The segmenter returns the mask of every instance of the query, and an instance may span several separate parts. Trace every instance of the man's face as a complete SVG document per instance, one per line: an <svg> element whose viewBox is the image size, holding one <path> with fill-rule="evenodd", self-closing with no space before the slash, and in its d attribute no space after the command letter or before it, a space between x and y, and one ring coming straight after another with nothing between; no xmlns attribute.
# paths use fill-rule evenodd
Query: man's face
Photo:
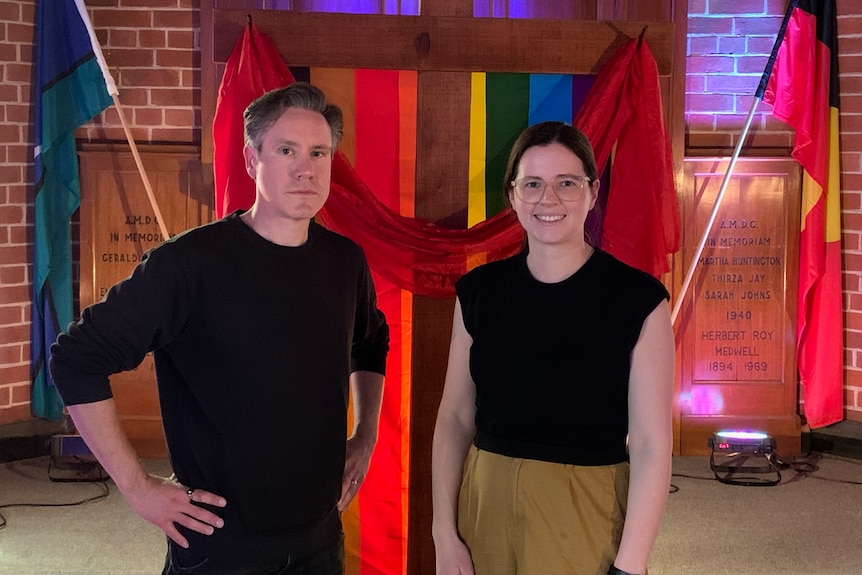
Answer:
<svg viewBox="0 0 862 575"><path fill-rule="evenodd" d="M255 181L257 189L257 209L265 216L299 221L311 219L323 206L329 194L333 151L331 130L324 117L318 113L298 108L290 108L263 134L260 153L246 144L244 151L247 172Z"/></svg>

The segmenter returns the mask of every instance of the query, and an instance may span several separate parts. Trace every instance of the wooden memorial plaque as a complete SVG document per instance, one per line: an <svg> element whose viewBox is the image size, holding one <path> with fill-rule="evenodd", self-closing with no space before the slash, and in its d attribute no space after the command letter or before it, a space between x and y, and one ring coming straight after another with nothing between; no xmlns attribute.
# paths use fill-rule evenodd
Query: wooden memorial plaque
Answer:
<svg viewBox="0 0 862 575"><path fill-rule="evenodd" d="M100 300L111 286L129 276L145 251L165 241L131 152L124 146L89 146L79 153L81 180L80 236L80 260L81 264L80 295L81 309ZM169 234L173 235L211 220L213 200L202 190L200 172L199 148L187 146L149 147L140 155ZM124 428L140 457L164 457L166 453L152 357L148 355L137 369L111 376L112 388Z"/></svg>
<svg viewBox="0 0 862 575"><path fill-rule="evenodd" d="M780 453L798 453L800 428L797 412L797 381L795 363L796 296L797 288L800 171L795 161L783 159L739 159L730 180L701 254L677 323L682 367L680 390L681 449L684 454L708 453L707 438L722 429L764 430L777 439ZM688 270L710 217L728 165L727 159L690 159L685 162L687 190L683 195L684 213L690 220L684 226L684 264Z"/></svg>

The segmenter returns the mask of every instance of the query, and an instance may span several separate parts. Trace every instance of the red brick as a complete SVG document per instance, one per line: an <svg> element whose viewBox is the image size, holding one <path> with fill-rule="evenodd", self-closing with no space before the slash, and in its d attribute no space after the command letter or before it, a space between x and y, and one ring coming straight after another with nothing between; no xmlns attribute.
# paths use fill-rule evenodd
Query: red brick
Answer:
<svg viewBox="0 0 862 575"><path fill-rule="evenodd" d="M845 189L856 190L862 190L862 174L858 173L847 173L845 172L842 176L842 183ZM857 229L862 229L861 227Z"/></svg>
<svg viewBox="0 0 862 575"><path fill-rule="evenodd" d="M862 332L862 311L858 312L853 311L849 311L844 313L846 322L845 329L858 331Z"/></svg>
<svg viewBox="0 0 862 575"><path fill-rule="evenodd" d="M706 91L714 93L735 94L749 94L753 95L757 88L761 76L712 75L706 77L707 85Z"/></svg>
<svg viewBox="0 0 862 575"><path fill-rule="evenodd" d="M862 95L858 94L841 94L839 102L841 117L846 113L862 113Z"/></svg>
<svg viewBox="0 0 862 575"><path fill-rule="evenodd" d="M8 408L11 402L11 385L2 385L0 388L0 408ZM0 409L0 414L3 414L3 409Z"/></svg>
<svg viewBox="0 0 862 575"><path fill-rule="evenodd" d="M839 82L841 93L853 93L857 94L862 93L862 77L839 75ZM862 44L860 44L860 48L862 48Z"/></svg>
<svg viewBox="0 0 862 575"><path fill-rule="evenodd" d="M20 7L21 6L19 2L0 2L0 14L3 14L3 20L9 22L15 22L22 21Z"/></svg>
<svg viewBox="0 0 862 575"><path fill-rule="evenodd" d="M783 16L786 10L787 4L787 0L767 0L766 14L777 15Z"/></svg>
<svg viewBox="0 0 862 575"><path fill-rule="evenodd" d="M686 80L686 93L698 93L705 92L706 84L705 77L698 75L687 75Z"/></svg>
<svg viewBox="0 0 862 575"><path fill-rule="evenodd" d="M11 364L20 363L25 360L22 351L22 346L19 344L14 344L12 345L4 345L0 346L0 365L5 364Z"/></svg>
<svg viewBox="0 0 862 575"><path fill-rule="evenodd" d="M0 382L12 384L22 382L28 382L30 378L29 364L25 363L25 364L12 365L8 366L0 366Z"/></svg>
<svg viewBox="0 0 862 575"><path fill-rule="evenodd" d="M726 56L691 56L686 59L686 67L689 73L697 74L702 73L734 73L734 58Z"/></svg>
<svg viewBox="0 0 862 575"><path fill-rule="evenodd" d="M24 223L25 212L22 205L6 205L4 206L0 205L0 224L19 223Z"/></svg>
<svg viewBox="0 0 862 575"><path fill-rule="evenodd" d="M187 127L191 128L196 125L195 122L195 115L192 110L184 109L164 109L164 123L166 126Z"/></svg>
<svg viewBox="0 0 862 575"><path fill-rule="evenodd" d="M194 91L190 89L161 89L155 88L150 91L151 104L155 106L168 107L194 106Z"/></svg>
<svg viewBox="0 0 862 575"><path fill-rule="evenodd" d="M845 212L842 217L845 228L849 230L855 230L857 231L862 230L862 214L858 213L847 213ZM858 270L862 271L862 268L853 268Z"/></svg>
<svg viewBox="0 0 862 575"><path fill-rule="evenodd" d="M22 323L24 319L23 309L21 305L5 305L0 307L0 325L6 325ZM0 380L1 382L6 380Z"/></svg>
<svg viewBox="0 0 862 575"><path fill-rule="evenodd" d="M24 182L24 167L19 165L8 165L4 166L0 166L0 181L11 183L19 183ZM0 216L0 221L2 221L2 216Z"/></svg>
<svg viewBox="0 0 862 575"><path fill-rule="evenodd" d="M766 66L768 58L767 56L745 56L736 59L736 72L742 74L753 73L762 75ZM759 83L760 78L756 79Z"/></svg>
<svg viewBox="0 0 862 575"><path fill-rule="evenodd" d="M707 14L706 0L688 0L688 16L696 15Z"/></svg>
<svg viewBox="0 0 862 575"><path fill-rule="evenodd" d="M7 265L5 266L0 266L0 283L7 285L21 284L26 282L27 278L27 267L24 265Z"/></svg>
<svg viewBox="0 0 862 575"><path fill-rule="evenodd" d="M845 191L844 190L841 197L842 205L845 211L856 210L862 210L862 194ZM858 229L862 229L862 228L855 228Z"/></svg>
<svg viewBox="0 0 862 575"><path fill-rule="evenodd" d="M710 0L709 5L710 15L726 14L736 14L763 15L765 6L763 0Z"/></svg>
<svg viewBox="0 0 862 575"><path fill-rule="evenodd" d="M5 44L0 44L0 62L14 62L18 61L18 53L17 46L12 44L7 44L3 43Z"/></svg>
<svg viewBox="0 0 862 575"><path fill-rule="evenodd" d="M689 46L688 50L689 56L708 55L713 54L717 52L717 38L714 36L701 36L699 37L693 37L689 39Z"/></svg>
<svg viewBox="0 0 862 575"><path fill-rule="evenodd" d="M160 108L154 107L152 108L138 108L134 110L134 123L139 126L161 126L163 123L163 110Z"/></svg>
<svg viewBox="0 0 862 575"><path fill-rule="evenodd" d="M20 104L13 104L9 103L2 107L5 109L5 121L12 123L23 124L29 124L30 120L31 107L28 105Z"/></svg>
<svg viewBox="0 0 862 575"><path fill-rule="evenodd" d="M34 419L31 414L31 409L29 404L23 404L25 405L12 406L5 409L0 409L0 424L14 423L16 422Z"/></svg>
<svg viewBox="0 0 862 575"><path fill-rule="evenodd" d="M691 17L690 17L687 22L688 30L688 34L693 35L706 35L710 36L721 35L725 35L733 33L733 24L730 18Z"/></svg>
<svg viewBox="0 0 862 575"><path fill-rule="evenodd" d="M145 89L129 88L121 91L120 96L121 104L124 108L128 106L132 107L136 107L149 105L149 92Z"/></svg>
<svg viewBox="0 0 862 575"><path fill-rule="evenodd" d="M11 387L11 400L12 404L29 403L30 399L30 387L29 383L24 385L17 385Z"/></svg>
<svg viewBox="0 0 862 575"><path fill-rule="evenodd" d="M187 88L194 88L200 85L200 70L181 70L181 86Z"/></svg>
<svg viewBox="0 0 862 575"><path fill-rule="evenodd" d="M730 36L726 37L718 37L718 53L725 54L737 55L746 53L746 38L738 36Z"/></svg>
<svg viewBox="0 0 862 575"><path fill-rule="evenodd" d="M734 96L725 94L690 94L686 96L686 109L692 112L710 112L732 110L734 102Z"/></svg>
<svg viewBox="0 0 862 575"><path fill-rule="evenodd" d="M201 134L199 129L181 129L155 128L152 131L152 140L158 142L194 143L200 143Z"/></svg>
<svg viewBox="0 0 862 575"><path fill-rule="evenodd" d="M188 50L169 50L163 49L156 52L156 62L159 67L179 68L200 68L200 57L199 52Z"/></svg>
<svg viewBox="0 0 862 575"><path fill-rule="evenodd" d="M179 85L179 79L177 71L173 70L159 69L125 69L120 72L123 86L171 87Z"/></svg>
<svg viewBox="0 0 862 575"><path fill-rule="evenodd" d="M135 30L123 29L110 29L108 32L108 41L103 46L103 48L109 46L113 48L130 47L137 47L138 43L137 38L139 33Z"/></svg>
<svg viewBox="0 0 862 575"><path fill-rule="evenodd" d="M841 130L845 132L862 132L862 114L841 114Z"/></svg>
<svg viewBox="0 0 862 575"><path fill-rule="evenodd" d="M783 18L780 16L775 17L767 16L759 16L755 17L736 17L733 19L734 33L741 35L771 35L775 37L780 28Z"/></svg>
<svg viewBox="0 0 862 575"><path fill-rule="evenodd" d="M841 36L862 34L862 16L858 15L850 15L844 16L838 19L837 33Z"/></svg>
<svg viewBox="0 0 862 575"><path fill-rule="evenodd" d="M751 36L747 37L747 53L752 54L761 54L768 55L772 52L776 39L776 35L771 35L767 36Z"/></svg>
<svg viewBox="0 0 862 575"><path fill-rule="evenodd" d="M7 37L7 41L13 43L21 43L19 44L32 43L34 40L34 25L27 23L13 23L11 22L6 24Z"/></svg>
<svg viewBox="0 0 862 575"><path fill-rule="evenodd" d="M200 26L200 16L198 11L184 10L152 10L153 23L153 27L158 28L193 29Z"/></svg>
<svg viewBox="0 0 862 575"><path fill-rule="evenodd" d="M150 10L116 9L93 10L92 21L94 28L125 28L148 29L153 26Z"/></svg>
<svg viewBox="0 0 862 575"><path fill-rule="evenodd" d="M166 34L165 30L159 29L154 29L152 30L140 30L138 34L138 43L141 47L154 48L164 48L166 45Z"/></svg>
<svg viewBox="0 0 862 575"><path fill-rule="evenodd" d="M167 48L190 49L197 49L198 47L195 38L195 34L192 30L187 31L181 30L167 30Z"/></svg>
<svg viewBox="0 0 862 575"><path fill-rule="evenodd" d="M25 285L17 286L4 286L0 286L0 305L4 305L24 302L29 300L30 296L30 292L29 287ZM19 263L26 260L23 257L7 263ZM0 252L7 251L3 248L0 248Z"/></svg>
<svg viewBox="0 0 862 575"><path fill-rule="evenodd" d="M112 73L114 68L140 68L153 67L155 60L154 51L150 49L136 48L128 49L120 48L105 49L105 58Z"/></svg>
<svg viewBox="0 0 862 575"><path fill-rule="evenodd" d="M840 74L849 74L853 73L858 74L862 69L862 57L856 54L850 55L845 55L839 54L839 60L838 67Z"/></svg>

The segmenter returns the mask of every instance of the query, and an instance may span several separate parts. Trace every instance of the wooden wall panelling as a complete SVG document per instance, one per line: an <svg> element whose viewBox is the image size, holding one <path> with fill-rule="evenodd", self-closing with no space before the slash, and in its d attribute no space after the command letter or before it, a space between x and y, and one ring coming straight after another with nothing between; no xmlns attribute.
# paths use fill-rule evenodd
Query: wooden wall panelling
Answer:
<svg viewBox="0 0 862 575"><path fill-rule="evenodd" d="M679 313L677 333L683 347L680 402L680 448L683 455L708 454L707 439L716 431L727 429L758 429L776 437L780 454L800 453L800 419L797 413L797 388L795 346L798 258L798 235L800 175L798 163L787 159L743 158L738 161ZM686 160L686 186L681 197L684 219L684 264L687 271L712 209L728 163L727 158Z"/></svg>
<svg viewBox="0 0 862 575"><path fill-rule="evenodd" d="M471 74L454 72L420 72L418 85L417 174L415 212L418 218L438 222L453 228L465 228L467 221L466 209L468 196L470 103ZM408 522L408 573L435 573L434 547L430 536L431 516L431 441L445 376L455 299L443 298L415 297L413 311L413 364L411 402L409 511Z"/></svg>
<svg viewBox="0 0 862 575"><path fill-rule="evenodd" d="M128 276L145 251L164 240L132 155L125 146L88 145L79 153L81 166L80 257L81 262L80 299L82 308L100 300L111 286ZM169 233L173 235L212 220L212 198L201 185L199 156L200 150L193 146L151 146L141 150L141 158ZM166 453L157 394L152 356L148 355L137 369L111 376L112 388L125 431L140 457L164 457Z"/></svg>
<svg viewBox="0 0 862 575"><path fill-rule="evenodd" d="M673 24L669 22L614 22L372 15L324 13L301 13L286 11L233 11L214 9L214 60L226 61L250 14L257 27L275 41L287 63L294 65L446 71L500 71L550 73L596 73L617 48L629 39L639 35L645 25L649 25L646 35L662 75L670 74L672 61ZM331 42L331 30L338 30L339 42Z"/></svg>

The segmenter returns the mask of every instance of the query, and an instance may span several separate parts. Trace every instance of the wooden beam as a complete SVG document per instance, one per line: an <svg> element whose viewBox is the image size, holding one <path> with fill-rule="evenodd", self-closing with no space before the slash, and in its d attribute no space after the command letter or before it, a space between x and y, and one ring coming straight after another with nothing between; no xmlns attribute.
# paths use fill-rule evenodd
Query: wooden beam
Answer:
<svg viewBox="0 0 862 575"><path fill-rule="evenodd" d="M252 10L246 11L214 9L213 57L217 63L226 61L250 14L258 29L274 40L288 65L321 67L374 68L432 71L595 74L623 43L638 36L647 25L645 37L658 64L660 76L672 73L674 24L669 22L616 22L421 16L358 15L350 14Z"/></svg>

